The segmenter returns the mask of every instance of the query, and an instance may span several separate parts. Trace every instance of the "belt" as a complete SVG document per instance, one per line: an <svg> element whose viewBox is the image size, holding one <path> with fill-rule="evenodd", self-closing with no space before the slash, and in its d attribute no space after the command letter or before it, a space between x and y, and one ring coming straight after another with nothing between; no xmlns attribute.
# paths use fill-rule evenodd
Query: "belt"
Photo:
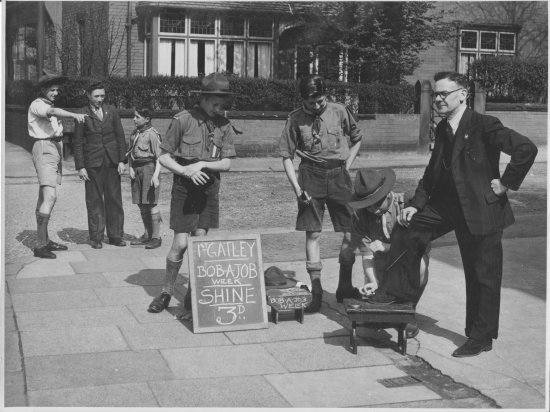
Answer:
<svg viewBox="0 0 550 412"><path fill-rule="evenodd" d="M37 140L43 140L59 142L63 141L64 137L63 134L62 136L56 137L52 137L40 139L34 139Z"/></svg>
<svg viewBox="0 0 550 412"><path fill-rule="evenodd" d="M133 166L138 167L144 166L148 164L156 162L154 161L156 160L149 158L145 159L134 159L132 162Z"/></svg>
<svg viewBox="0 0 550 412"><path fill-rule="evenodd" d="M329 159L323 162L315 162L311 160L303 158L301 160L302 165L303 164L310 165L317 168L328 169L333 169L338 168L344 166L346 162L345 160L335 159Z"/></svg>
<svg viewBox="0 0 550 412"><path fill-rule="evenodd" d="M199 162L199 159L187 159L179 157L174 157L175 161L180 165L185 166Z"/></svg>

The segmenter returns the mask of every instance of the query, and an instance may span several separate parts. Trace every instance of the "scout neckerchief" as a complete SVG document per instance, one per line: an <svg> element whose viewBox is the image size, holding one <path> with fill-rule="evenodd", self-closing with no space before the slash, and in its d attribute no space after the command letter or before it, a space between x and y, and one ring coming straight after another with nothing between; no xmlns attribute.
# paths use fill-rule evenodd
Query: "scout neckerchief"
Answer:
<svg viewBox="0 0 550 412"><path fill-rule="evenodd" d="M312 124L312 133L314 141L313 143L316 144L320 143L320 139L319 135L321 130L321 120L322 122L321 116L326 110L328 106L327 102L325 100L325 104L324 106L319 112L315 112L311 111L304 106L303 105L304 112L305 112L315 117Z"/></svg>
<svg viewBox="0 0 550 412"><path fill-rule="evenodd" d="M221 153L221 148L214 143L215 131L216 126L213 121L201 107L199 105L195 106L195 107L201 115L204 120L203 120L206 125L208 133L209 147L211 150L211 159L218 159Z"/></svg>
<svg viewBox="0 0 550 412"><path fill-rule="evenodd" d="M135 160L133 156L133 151L136 145L138 140L139 134L147 130L153 126L150 124L145 124L141 129L137 128L134 132L135 136L136 136L130 148L126 153L126 157L131 156L133 161L134 160Z"/></svg>

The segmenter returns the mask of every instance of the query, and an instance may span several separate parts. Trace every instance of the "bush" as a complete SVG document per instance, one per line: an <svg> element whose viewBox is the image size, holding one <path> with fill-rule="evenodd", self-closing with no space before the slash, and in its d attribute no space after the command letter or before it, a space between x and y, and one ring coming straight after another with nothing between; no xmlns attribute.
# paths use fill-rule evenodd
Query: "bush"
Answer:
<svg viewBox="0 0 550 412"><path fill-rule="evenodd" d="M547 62L542 62L502 56L489 56L489 57L475 61L470 65L470 69L473 74L474 79L479 82L484 87L487 92L487 101L492 102L537 103L547 103L548 84L547 81L548 71Z"/></svg>
<svg viewBox="0 0 550 412"><path fill-rule="evenodd" d="M198 100L199 96L191 91L200 89L200 77L181 77L153 76L151 77L113 77L103 81L108 91L106 98L107 102L119 108L130 108L149 105L158 110L179 110L192 107ZM328 94L331 100L348 104L355 113L409 113L413 109L414 97L414 86L406 84L394 86L379 84L359 84L329 81L327 83ZM296 80L265 79L257 78L242 78L229 75L231 92L237 93L231 101L230 111L291 111L300 106L301 99L298 94ZM93 79L85 78L69 79L63 87L63 92L55 103L59 107L73 108L87 105L85 88ZM28 105L38 94L38 87L27 81L7 82L6 93L6 103L11 104Z"/></svg>

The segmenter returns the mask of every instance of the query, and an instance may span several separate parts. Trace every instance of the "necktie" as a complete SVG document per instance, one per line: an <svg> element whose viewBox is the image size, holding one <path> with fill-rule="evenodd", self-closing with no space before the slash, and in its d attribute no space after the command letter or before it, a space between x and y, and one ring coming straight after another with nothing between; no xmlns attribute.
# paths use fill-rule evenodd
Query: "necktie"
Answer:
<svg viewBox="0 0 550 412"><path fill-rule="evenodd" d="M99 119L102 120L103 120L103 116L102 109L100 108L96 110L96 114Z"/></svg>
<svg viewBox="0 0 550 412"><path fill-rule="evenodd" d="M446 138L444 144L444 154L443 158L444 166L446 169L450 168L452 157L452 153L454 142L454 134L451 126L447 120L446 123L445 132Z"/></svg>

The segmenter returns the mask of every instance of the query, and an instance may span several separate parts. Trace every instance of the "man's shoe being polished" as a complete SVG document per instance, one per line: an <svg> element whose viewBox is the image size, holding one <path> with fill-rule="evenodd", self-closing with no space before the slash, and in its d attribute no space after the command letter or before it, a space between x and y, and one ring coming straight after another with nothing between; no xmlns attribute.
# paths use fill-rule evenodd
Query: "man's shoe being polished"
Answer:
<svg viewBox="0 0 550 412"><path fill-rule="evenodd" d="M64 251L68 250L68 247L65 245L54 242L50 240L46 246L47 247L49 251Z"/></svg>
<svg viewBox="0 0 550 412"><path fill-rule="evenodd" d="M35 248L34 251L34 256L36 257L48 259L56 259L56 255L49 250L47 246L41 246L43 247Z"/></svg>
<svg viewBox="0 0 550 412"><path fill-rule="evenodd" d="M399 299L395 297L382 292L375 292L374 294L367 297L366 298L367 302L374 304L388 305L393 303L397 303Z"/></svg>
<svg viewBox="0 0 550 412"><path fill-rule="evenodd" d="M147 245L146 243L145 249L155 249L161 246L162 242L163 241L159 238L152 238L150 242Z"/></svg>
<svg viewBox="0 0 550 412"><path fill-rule="evenodd" d="M90 243L92 248L95 249L102 249L102 242L100 241L93 241L93 239Z"/></svg>
<svg viewBox="0 0 550 412"><path fill-rule="evenodd" d="M122 247L126 246L126 242L120 238L109 238L109 244L120 247Z"/></svg>
<svg viewBox="0 0 550 412"><path fill-rule="evenodd" d="M492 350L492 339L486 340L477 340L472 338L468 338L466 342L452 353L452 357L469 357L476 356L483 352Z"/></svg>

